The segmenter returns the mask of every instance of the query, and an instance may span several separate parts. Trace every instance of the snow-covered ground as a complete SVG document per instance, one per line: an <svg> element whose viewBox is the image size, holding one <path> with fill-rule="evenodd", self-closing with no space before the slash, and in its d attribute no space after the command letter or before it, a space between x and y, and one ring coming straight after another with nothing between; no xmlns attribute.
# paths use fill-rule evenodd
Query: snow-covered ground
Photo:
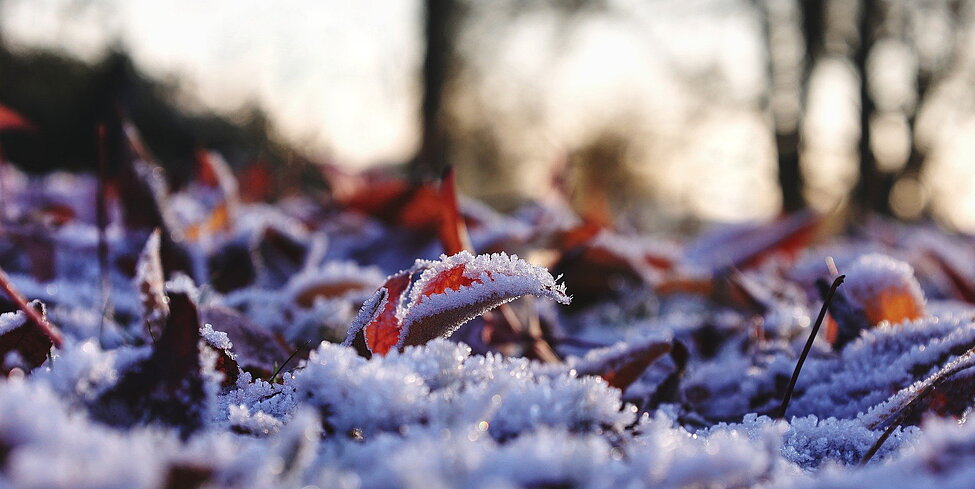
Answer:
<svg viewBox="0 0 975 489"><path fill-rule="evenodd" d="M463 199L460 206L477 253L443 253L441 211L422 206L423 190L385 199L373 186L362 191L370 206L349 198L323 203L296 197L273 205L240 202L227 188L197 183L157 200L159 235L131 223L148 211L128 208L124 198L113 205L105 234L107 275L99 267L99 230L92 209L98 184L89 176L28 177L5 169L6 213L0 232L0 265L24 297L42 301L59 340L44 335L11 301L1 300L0 346L6 380L0 380L0 487L72 488L301 487L391 488L624 487L970 487L975 479L975 430L964 421L974 400L975 256L970 238L882 221L864 222L848 234L823 236L817 216L797 215L773 223L719 227L696 238L623 235L580 220L564 208L535 206L506 217ZM846 275L800 374L784 418L779 408L830 283L838 273Z"/></svg>

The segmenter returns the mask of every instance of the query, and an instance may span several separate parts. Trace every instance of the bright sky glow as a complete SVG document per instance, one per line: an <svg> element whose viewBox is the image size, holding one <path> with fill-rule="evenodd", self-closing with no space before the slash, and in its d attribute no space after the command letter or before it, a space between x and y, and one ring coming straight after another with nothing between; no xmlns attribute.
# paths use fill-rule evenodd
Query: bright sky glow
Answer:
<svg viewBox="0 0 975 489"><path fill-rule="evenodd" d="M767 115L758 111L765 84L765 57L758 21L748 3L738 0L693 0L678 2L610 0L606 12L559 20L548 8L505 17L510 1L474 3L459 45L473 71L461 79L466 85L459 125L487 127L501 134L507 157L522 166L518 176L464 190L474 195L496 193L498 185L522 195L536 193L548 165L613 125L625 125L656 200L683 213L725 221L773 216L778 207L773 144ZM16 46L63 50L88 60L97 60L111 44L126 45L140 67L151 75L179 82L186 106L231 111L251 102L263 106L285 139L346 165L359 167L404 161L414 153L418 138L419 72L422 62L420 0L284 0L273 2L250 0L88 0L6 0L0 3L0 19L6 38ZM855 75L847 61L832 58L819 65L813 76L809 113L803 129L808 198L820 210L832 209L855 181L853 145L858 137ZM927 181L935 189L956 189L959 175L970 175L963 156L975 153L962 138L937 132L925 137L940 148ZM902 164L907 146L903 120L884 116L877 121L876 142L881 163L893 167ZM881 45L872 66L879 80L896 88L896 81L909 76L915 61L901 44ZM959 226L975 229L975 207L941 203L937 207ZM878 91L880 108L890 110L912 103L910 87ZM956 109L924 115L925 120L953 119L961 129L972 127ZM941 106L951 108L955 95L948 94ZM945 125L927 122L921 130Z"/></svg>

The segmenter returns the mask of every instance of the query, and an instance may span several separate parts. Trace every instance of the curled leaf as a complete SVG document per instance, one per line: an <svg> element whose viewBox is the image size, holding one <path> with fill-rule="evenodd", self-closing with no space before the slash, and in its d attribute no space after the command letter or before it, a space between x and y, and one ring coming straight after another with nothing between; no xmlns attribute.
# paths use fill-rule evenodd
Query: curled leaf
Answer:
<svg viewBox="0 0 975 489"><path fill-rule="evenodd" d="M449 257L443 255L440 261L417 260L413 267L391 276L375 295L364 304L350 330L345 343L350 346L362 331L366 345L372 353L385 354L393 348L422 344L439 336L448 336L469 320L495 307L525 295L548 297L566 305L570 300L564 289L545 269L504 253L475 256L465 251Z"/></svg>
<svg viewBox="0 0 975 489"><path fill-rule="evenodd" d="M716 271L729 267L745 269L758 265L767 258L776 255L794 255L805 247L813 238L820 223L820 218L813 213L804 211L791 214L769 224L757 225L741 225L727 228L707 235L690 244L685 252L684 260L689 264Z"/></svg>
<svg viewBox="0 0 975 489"><path fill-rule="evenodd" d="M168 300L165 293L165 279L160 256L160 232L157 228L150 236L139 256L136 267L135 284L137 288L142 308L144 324L149 335L153 339L160 338L169 312Z"/></svg>
<svg viewBox="0 0 975 489"><path fill-rule="evenodd" d="M591 352L576 369L579 375L594 375L602 377L611 386L624 391L637 380L652 363L671 351L672 347L671 341L659 338L653 338L630 344L626 344L619 347Z"/></svg>

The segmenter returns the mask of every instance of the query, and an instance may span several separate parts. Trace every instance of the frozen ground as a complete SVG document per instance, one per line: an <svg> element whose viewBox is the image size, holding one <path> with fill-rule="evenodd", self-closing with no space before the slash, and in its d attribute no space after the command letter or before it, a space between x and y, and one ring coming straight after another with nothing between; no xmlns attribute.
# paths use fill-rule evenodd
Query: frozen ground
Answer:
<svg viewBox="0 0 975 489"><path fill-rule="evenodd" d="M157 194L138 207L122 192L112 201L101 260L94 204L98 183L90 177L59 175L30 179L7 168L5 182L6 217L0 231L0 265L25 298L42 302L61 346L6 298L1 303L0 342L5 380L0 380L0 487L45 488L333 487L390 488L748 487L793 488L861 487L968 488L975 479L975 429L964 421L975 398L970 348L975 347L975 255L972 238L880 221L865 222L847 234L824 236L816 216L796 215L773 223L719 227L693 239L624 235L594 226L555 204L528 207L511 216L497 215L476 202L460 202L471 240L450 221L450 196L435 185L414 189L384 180L324 203L295 197L273 205L240 202L228 182L196 182L178 192ZM835 273L846 275L801 373L785 417L779 417L780 402ZM877 445L877 454L861 467L865 454Z"/></svg>

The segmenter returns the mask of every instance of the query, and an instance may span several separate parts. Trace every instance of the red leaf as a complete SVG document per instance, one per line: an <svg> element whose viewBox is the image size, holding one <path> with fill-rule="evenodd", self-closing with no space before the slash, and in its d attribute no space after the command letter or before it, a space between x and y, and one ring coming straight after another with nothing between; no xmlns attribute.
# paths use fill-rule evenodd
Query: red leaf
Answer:
<svg viewBox="0 0 975 489"><path fill-rule="evenodd" d="M524 295L545 296L567 304L570 299L563 289L547 271L517 258L503 254L474 256L466 251L436 262L418 260L413 268L392 275L373 297L365 303L349 332L345 345L352 345L363 330L366 345L371 352L384 355L393 348L422 344L439 336L448 336L460 326L475 317L493 308Z"/></svg>
<svg viewBox="0 0 975 489"><path fill-rule="evenodd" d="M743 225L710 234L689 245L684 257L698 266L710 267L714 272L731 267L743 269L756 266L769 257L775 255L783 255L793 256L811 242L820 222L820 218L812 212L796 212L771 223L762 225Z"/></svg>
<svg viewBox="0 0 975 489"><path fill-rule="evenodd" d="M397 309L410 284L413 273L409 271L404 271L390 277L380 289L380 295L374 296L374 300L380 300L375 315L364 329L366 344L371 352L384 355L398 343L402 328L401 322L396 316ZM368 303L363 305L363 311L368 311ZM381 295L382 299L375 299Z"/></svg>
<svg viewBox="0 0 975 489"><path fill-rule="evenodd" d="M26 131L31 132L36 130L36 126L21 115L8 107L0 105L0 132L11 131Z"/></svg>
<svg viewBox="0 0 975 489"><path fill-rule="evenodd" d="M445 172L441 182L440 194L442 202L442 217L440 227L440 238L446 254L451 255L464 251L474 252L464 219L460 211L456 190L454 173L452 168L448 168Z"/></svg>

